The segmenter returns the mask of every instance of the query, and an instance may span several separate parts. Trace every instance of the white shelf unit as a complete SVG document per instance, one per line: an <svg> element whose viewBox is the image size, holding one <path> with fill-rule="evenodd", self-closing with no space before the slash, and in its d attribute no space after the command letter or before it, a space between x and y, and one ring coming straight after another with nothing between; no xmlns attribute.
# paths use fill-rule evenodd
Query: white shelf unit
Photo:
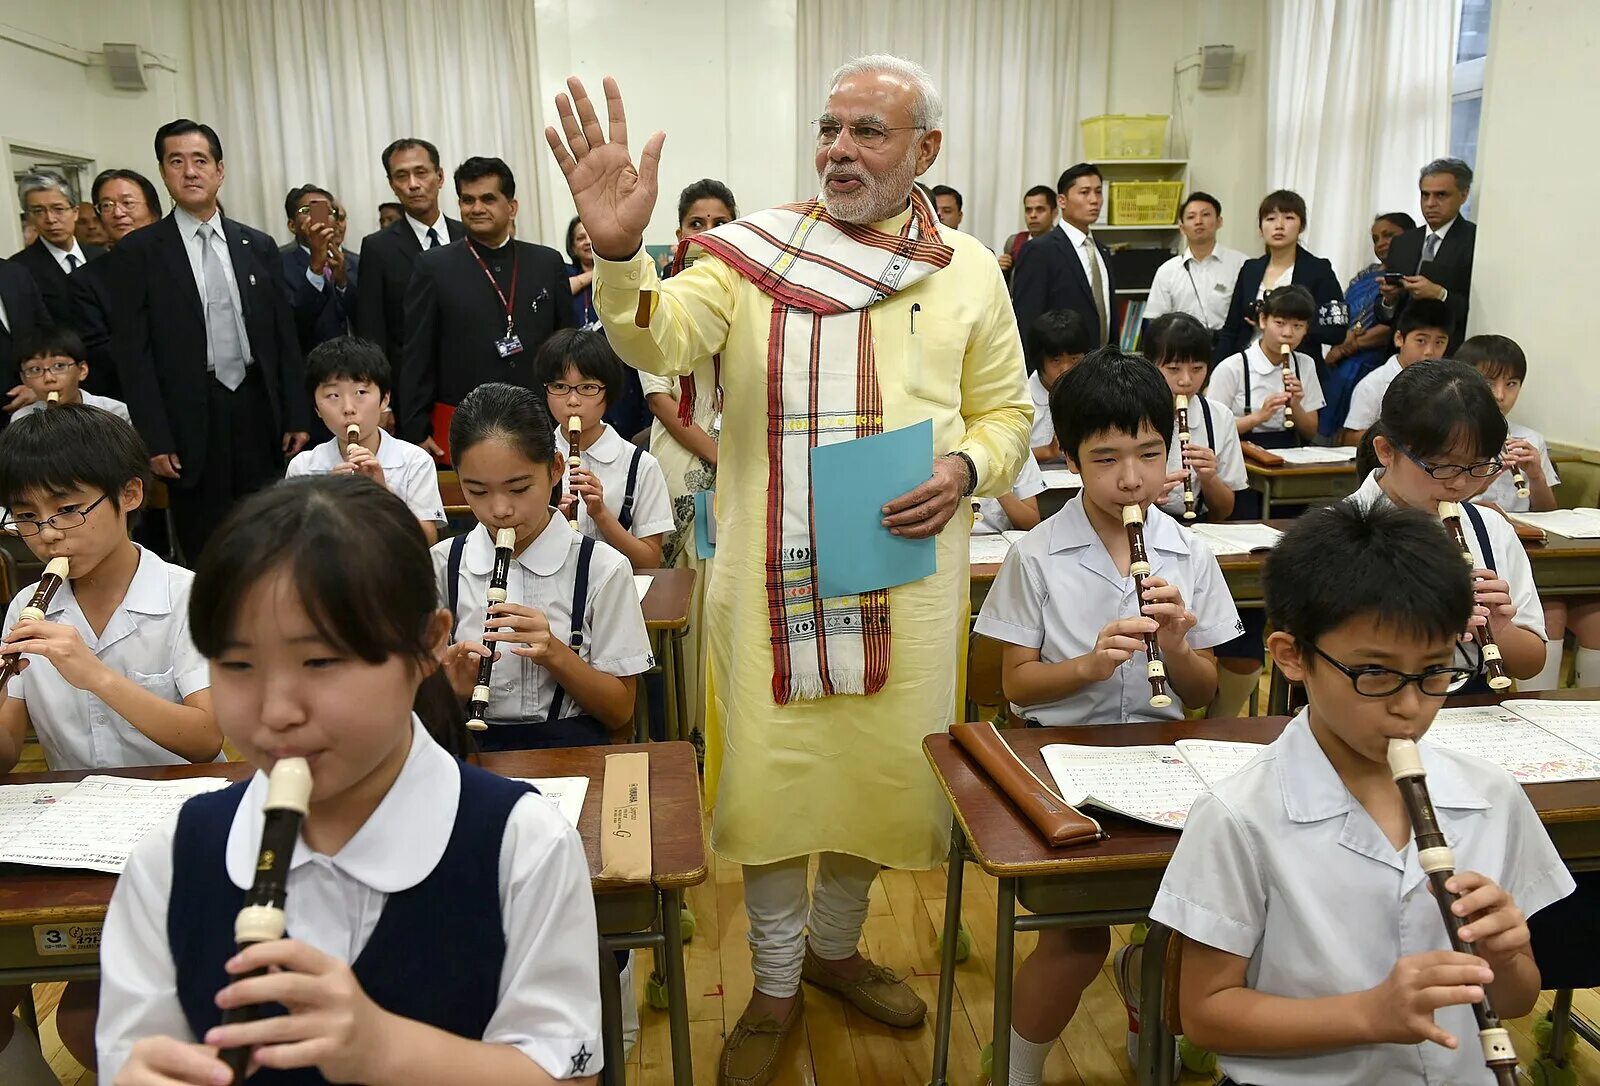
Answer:
<svg viewBox="0 0 1600 1086"><path fill-rule="evenodd" d="M1109 223L1111 205L1110 184L1120 181L1156 180L1183 182L1185 195L1188 191L1188 159L1155 159L1105 159L1092 162L1101 172L1106 188L1103 210L1104 220L1095 224L1091 230L1097 235L1117 235L1117 243L1163 241L1169 251L1176 253L1181 242L1181 233L1177 224L1159 225L1114 225ZM1134 289L1117 289L1116 297L1141 298L1148 294L1148 288Z"/></svg>

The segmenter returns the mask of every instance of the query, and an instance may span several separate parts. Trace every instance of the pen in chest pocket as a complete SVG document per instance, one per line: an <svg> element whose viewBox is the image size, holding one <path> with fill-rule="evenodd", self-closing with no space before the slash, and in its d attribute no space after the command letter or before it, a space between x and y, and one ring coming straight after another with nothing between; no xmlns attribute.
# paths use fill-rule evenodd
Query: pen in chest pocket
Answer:
<svg viewBox="0 0 1600 1086"><path fill-rule="evenodd" d="M914 388L923 387L923 361L922 338L918 328L918 317L922 308L919 303L913 303L910 308L908 345L906 363L908 385Z"/></svg>

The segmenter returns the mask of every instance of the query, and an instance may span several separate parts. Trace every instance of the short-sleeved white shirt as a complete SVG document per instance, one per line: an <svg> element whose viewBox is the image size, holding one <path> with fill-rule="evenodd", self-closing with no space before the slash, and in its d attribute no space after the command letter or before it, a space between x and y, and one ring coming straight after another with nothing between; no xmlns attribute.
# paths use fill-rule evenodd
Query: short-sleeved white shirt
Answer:
<svg viewBox="0 0 1600 1086"><path fill-rule="evenodd" d="M124 402L111 397L102 396L80 389L79 394L83 404L105 410L131 425L131 419L128 407ZM19 419L35 412L47 409L48 403L36 401L16 410L13 419Z"/></svg>
<svg viewBox="0 0 1600 1086"><path fill-rule="evenodd" d="M1401 957L1451 948L1412 840L1398 851L1345 785L1317 743L1304 710L1256 759L1197 799L1149 915L1193 940L1248 960L1246 985L1258 991L1291 998L1319 998L1367 990L1383 982ZM1460 870L1478 871L1500 883L1528 916L1573 892L1574 882L1519 785L1498 766L1424 742L1419 746L1433 803ZM1374 1045L1293 1056L1220 1055L1221 1069L1238 1082L1297 1084L1489 1083L1470 1007L1452 1006L1436 1012L1435 1020L1461 1042L1455 1051L1431 1043Z"/></svg>
<svg viewBox="0 0 1600 1086"><path fill-rule="evenodd" d="M1231 491L1246 490L1248 483L1241 443L1232 414L1226 406L1208 397L1192 395L1189 399L1188 422L1191 444L1212 448L1217 456L1217 478ZM1170 445L1167 469L1169 473L1182 470L1182 450L1175 417ZM1184 510L1183 487L1175 487L1162 509L1176 518L1181 518ZM1195 491L1198 503L1201 499L1198 484ZM1208 428L1206 412L1210 411L1210 424Z"/></svg>
<svg viewBox="0 0 1600 1086"><path fill-rule="evenodd" d="M176 704L210 686L208 661L196 650L189 631L188 606L194 574L140 547L138 566L123 598L97 637L75 599L71 581L59 587L46 611L46 621L73 626L85 644L105 665L161 699ZM45 657L27 654L28 667L8 683L7 696L23 700L51 770L102 769L129 766L186 764L188 760L153 741L93 694L72 686ZM10 630L38 587L36 581L13 598L5 616L5 629Z"/></svg>
<svg viewBox="0 0 1600 1086"><path fill-rule="evenodd" d="M1087 516L1081 493L1019 540L1008 552L974 627L976 632L1005 643L1038 649L1043 662L1054 663L1087 655L1105 626L1116 619L1135 617L1140 612L1131 575L1120 574ZM1179 587L1185 606L1198 617L1186 639L1193 648L1210 648L1235 638L1244 630L1215 557L1203 540L1183 531L1173 519L1153 506L1146 512L1145 543L1153 574ZM1011 706L1019 716L1047 725L1083 725L1142 720L1182 719L1183 709L1177 698L1167 709L1152 709L1144 654L1137 654L1102 682L1091 684L1055 703Z"/></svg>
<svg viewBox="0 0 1600 1086"><path fill-rule="evenodd" d="M1027 383L1033 408L1033 418L1030 435L1030 448L1039 448L1049 445L1055 438L1055 431L1049 405L1049 391L1044 387L1039 371L1029 374Z"/></svg>
<svg viewBox="0 0 1600 1086"><path fill-rule="evenodd" d="M1228 357L1215 367L1205 391L1213 401L1227 406L1237 419L1260 407L1267 397L1284 391L1281 364L1268 359L1258 342L1243 352ZM1326 402L1318 380L1314 361L1306 354L1293 352L1291 367L1302 384L1301 408L1307 411L1319 411ZM1283 411L1281 407L1265 424L1256 428L1257 432L1285 431ZM1245 367L1248 359L1249 402L1246 406Z"/></svg>
<svg viewBox="0 0 1600 1086"><path fill-rule="evenodd" d="M675 526L670 496L664 475L656 458L625 439L607 423L602 434L593 444L580 450L582 466L599 480L607 510L619 518L628 492L627 482L633 455L639 456L633 492L632 521L628 532L639 539L673 531ZM600 538L599 531L589 516L585 506L578 502L578 520L580 532L593 538ZM565 458L570 455L570 446L565 432L559 429L556 433L557 448ZM560 492L563 497L567 494L568 479L564 472Z"/></svg>
<svg viewBox="0 0 1600 1086"><path fill-rule="evenodd" d="M1016 527L1011 521L997 498L980 498L977 505L977 514L972 531L973 535L994 534L1012 530ZM1011 489L1012 495L1020 500L1034 497L1046 489L1046 485L1041 468L1031 455L1025 457Z"/></svg>
<svg viewBox="0 0 1600 1086"><path fill-rule="evenodd" d="M591 556L584 619L584 641L579 655L596 670L619 677L642 674L654 663L630 564L617 551L597 539ZM506 601L543 611L553 636L570 644L573 603L582 539L560 515L552 515L546 528L511 562ZM557 684L547 670L532 660L503 650L501 659L493 665L486 719L491 725L542 722L548 718ZM470 531L462 556L457 588L455 640L481 640L485 615L485 598L493 568L494 544L488 531L481 523ZM445 539L431 549L441 602L449 602L448 563L453 540ZM563 717L584 712L568 697Z"/></svg>
<svg viewBox="0 0 1600 1086"><path fill-rule="evenodd" d="M601 1065L597 926L587 863L579 836L551 803L530 792L511 808L501 840L481 843L499 854L498 898L507 951L500 969L498 999L482 1040L517 1048L555 1079L594 1074ZM411 748L400 773L367 821L337 854L327 857L300 840L291 862L285 908L288 929L299 940L345 963L353 962L367 944L389 896L417 886L438 866L453 831L461 793L460 768L413 716ZM106 918L101 947L101 992L96 1037L101 1073L108 1083L117 1075L137 1039L158 1034L194 1042L177 995L177 978L166 934L173 869L176 815L137 844L116 887ZM259 771L250 783L233 818L226 847L227 876L236 887L249 889L259 853L268 778ZM582 1050L593 1055L580 1072L574 1059Z"/></svg>
<svg viewBox="0 0 1600 1086"><path fill-rule="evenodd" d="M380 431L378 449L374 455L383 471L386 487L405 502L420 521L442 523L446 521L434 459L419 446ZM286 472L287 477L327 474L344 461L343 442L335 438L297 454L291 461Z"/></svg>
<svg viewBox="0 0 1600 1086"><path fill-rule="evenodd" d="M1360 380L1353 391L1350 405L1343 427L1353 430L1364 431L1371 428L1376 422L1380 413L1384 396L1390 384L1402 370L1396 354Z"/></svg>
<svg viewBox="0 0 1600 1086"><path fill-rule="evenodd" d="M1531 507L1531 495L1526 497L1518 496L1511 471L1507 469L1493 479L1483 493L1472 501L1480 503L1491 503L1508 512L1527 512ZM1552 487L1558 484L1560 480L1550 456L1546 439L1537 431L1517 423L1508 423L1508 437L1527 441L1537 450L1547 483Z"/></svg>

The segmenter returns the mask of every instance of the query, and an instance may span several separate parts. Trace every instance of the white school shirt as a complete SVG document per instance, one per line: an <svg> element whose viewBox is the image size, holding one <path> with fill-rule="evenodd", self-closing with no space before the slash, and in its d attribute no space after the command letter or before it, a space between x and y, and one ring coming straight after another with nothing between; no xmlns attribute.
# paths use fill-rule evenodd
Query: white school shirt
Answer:
<svg viewBox="0 0 1600 1086"><path fill-rule="evenodd" d="M654 665L640 602L629 561L602 541L595 541L590 563L581 657L596 670L619 677L635 676ZM553 636L569 644L581 537L554 511L545 529L511 562L506 601L542 610ZM557 684L547 670L529 658L513 654L507 645L493 666L486 720L493 725L544 721L548 718ZM481 524L471 530L461 559L454 640L481 641L485 615L485 597L495 560L492 534ZM445 539L431 549L442 606L449 604L448 563L452 540ZM564 718L585 712L569 695L562 712Z"/></svg>
<svg viewBox="0 0 1600 1086"><path fill-rule="evenodd" d="M96 637L75 598L70 580L58 589L46 611L46 621L72 626L86 645L106 666L164 700L175 704L210 686L208 660L195 648L189 631L188 606L194 574L139 546L139 561L125 596ZM138 730L99 698L70 684L45 657L25 653L29 666L9 682L6 693L10 698L23 700L51 770L90 770L132 766L188 764L189 760L165 748ZM36 591L37 581L19 592L6 611L5 628L11 630Z"/></svg>
<svg viewBox="0 0 1600 1086"><path fill-rule="evenodd" d="M635 483L630 534L639 539L673 531L676 525L665 477L656 458L624 438L610 424L605 424L602 435L589 446L580 448L581 465L598 479L602 488L605 507L615 516L620 514L626 497L629 468L635 451L640 451ZM599 540L600 535L583 502L577 502L579 528L584 534ZM570 457L570 446L565 429L558 429L555 436L558 449L565 459ZM564 497L568 492L568 472L563 472L560 494Z"/></svg>
<svg viewBox="0 0 1600 1086"><path fill-rule="evenodd" d="M1353 390L1350 406L1343 426L1351 430L1364 431L1375 425L1381 411L1382 402L1390 384L1402 370L1397 355L1391 355L1387 361L1361 379Z"/></svg>
<svg viewBox="0 0 1600 1086"><path fill-rule="evenodd" d="M1543 607L1535 586L1527 553L1512 524L1496 510L1484 508L1476 510L1483 519L1486 533L1494 553L1494 572L1508 583L1511 598L1516 608L1513 624L1534 632L1547 641ZM1345 500L1366 509L1376 502L1392 506L1393 502L1382 489L1379 481L1382 468L1371 472L1361 486ZM1475 529L1465 512L1462 518L1463 532L1474 558L1476 568L1488 568Z"/></svg>
<svg viewBox="0 0 1600 1086"><path fill-rule="evenodd" d="M1189 396L1188 414L1190 443L1211 448L1216 452L1218 479L1230 490L1237 492L1247 488L1247 475L1241 444L1232 413L1225 405L1207 397ZM1167 468L1168 473L1182 469L1182 445L1178 438L1177 420L1174 416ZM1161 508L1175 518L1181 518L1184 511L1183 489L1181 485L1174 488L1166 503ZM1210 407L1211 427L1208 433L1205 410L1202 401ZM1195 492L1198 506L1200 502L1200 489L1196 478Z"/></svg>
<svg viewBox="0 0 1600 1086"><path fill-rule="evenodd" d="M1152 320L1169 313L1179 312L1191 315L1213 332L1225 324L1238 275L1247 257L1241 252L1217 245L1205 259L1197 260L1186 245L1183 252L1165 262L1156 270L1142 319Z"/></svg>
<svg viewBox="0 0 1600 1086"><path fill-rule="evenodd" d="M597 927L587 862L579 835L550 802L530 792L512 806L501 840L481 842L498 853L500 915L506 943L496 1006L481 1040L518 1048L553 1078L595 1074L601 1064ZM314 851L302 838L295 850L287 879L286 922L295 938L347 964L355 961L373 934L389 895L416 887L437 867L452 834L460 798L460 768L412 716L411 750L395 782L356 834L332 857ZM136 1040L157 1034L195 1042L178 999L167 927L177 815L149 833L133 850L108 908L100 951L101 997L96 1033L101 1075L112 1082ZM227 877L243 891L251 887L260 847L268 777L255 773L233 817L226 847ZM593 1056L579 1073L574 1057L585 1051Z"/></svg>
<svg viewBox="0 0 1600 1086"><path fill-rule="evenodd" d="M127 405L122 401L88 392L80 389L79 394L83 404L104 410L131 424L131 419ZM16 410L13 418L18 419L46 408L50 405L43 401L36 401Z"/></svg>
<svg viewBox="0 0 1600 1086"><path fill-rule="evenodd" d="M1245 983L1251 989L1289 998L1315 998L1365 991L1383 982L1401 957L1451 948L1412 839L1398 851L1341 780L1310 730L1305 710L1260 755L1195 801L1149 916L1200 943L1248 960ZM1434 807L1460 870L1480 871L1504 887L1528 916L1573 892L1573 881L1520 786L1499 766L1423 742L1419 746ZM1453 1006L1436 1011L1435 1020L1461 1042L1454 1052L1434 1043L1369 1045L1324 1052L1277 1056L1220 1055L1221 1067L1234 1081L1302 1086L1492 1083L1476 1039L1477 1027L1469 1006Z"/></svg>
<svg viewBox="0 0 1600 1086"><path fill-rule="evenodd" d="M1527 497L1518 497L1511 470L1507 469L1495 477L1482 494L1472 500L1476 503L1493 503L1506 512L1528 512L1531 507L1531 494ZM1542 434L1532 428L1508 421L1508 437L1527 441L1537 450L1547 483L1552 487L1558 484L1560 480L1550 456L1546 440Z"/></svg>
<svg viewBox="0 0 1600 1086"><path fill-rule="evenodd" d="M1104 626L1117 619L1139 615L1132 576L1119 575L1110 555L1087 518L1081 493L1019 540L1007 554L974 627L975 632L1006 643L1038 649L1043 663L1054 663L1088 654ZM1145 543L1153 574L1179 587L1185 606L1198 617L1186 640L1193 648L1210 648L1236 638L1244 630L1214 555L1204 541L1182 530L1174 520L1153 506L1146 512ZM1058 701L1039 705L1011 705L1018 716L1051 726L1182 719L1183 707L1177 697L1167 709L1151 708L1145 653L1141 652L1119 666L1108 680L1091 684Z"/></svg>
<svg viewBox="0 0 1600 1086"><path fill-rule="evenodd" d="M1267 397L1284 391L1281 363L1268 359L1258 342L1245 351L1226 358L1214 368L1205 391L1213 401L1225 404L1237 419L1259 408ZM1293 352L1291 367L1302 384L1301 410L1319 411L1326 403L1317 375L1315 363L1311 357L1299 352ZM1285 429L1283 408L1279 408L1266 422L1252 432L1281 432ZM1244 361L1249 362L1250 407L1245 408Z"/></svg>
<svg viewBox="0 0 1600 1086"><path fill-rule="evenodd" d="M378 448L374 455L383 471L386 487L403 500L420 521L443 523L446 519L438 484L436 465L432 457L421 447L380 430ZM287 468L286 477L327 474L345 460L343 449L346 443L337 437L295 455Z"/></svg>
<svg viewBox="0 0 1600 1086"><path fill-rule="evenodd" d="M977 514L971 533L976 535L995 534L1013 530L1015 526L1007 515L998 498L980 498L977 502ZM1012 496L1024 500L1042 493L1047 487L1039 465L1031 455L1025 456L1011 490Z"/></svg>
<svg viewBox="0 0 1600 1086"><path fill-rule="evenodd" d="M1030 449L1048 446L1055 438L1055 431L1049 405L1049 391L1044 387L1040 373L1036 371L1028 376L1027 382L1033 409L1033 418L1030 435Z"/></svg>

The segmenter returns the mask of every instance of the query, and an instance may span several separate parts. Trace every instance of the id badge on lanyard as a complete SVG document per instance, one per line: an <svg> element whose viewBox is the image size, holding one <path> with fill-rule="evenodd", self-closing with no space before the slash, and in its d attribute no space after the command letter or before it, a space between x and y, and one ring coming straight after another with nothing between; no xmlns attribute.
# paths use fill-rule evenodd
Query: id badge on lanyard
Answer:
<svg viewBox="0 0 1600 1086"><path fill-rule="evenodd" d="M483 271L504 308L506 316L505 335L493 342L499 357L506 359L520 354L524 349L514 325L514 305L519 267L517 251L513 248L513 263L509 296L502 290L481 255L469 243L468 248Z"/></svg>

